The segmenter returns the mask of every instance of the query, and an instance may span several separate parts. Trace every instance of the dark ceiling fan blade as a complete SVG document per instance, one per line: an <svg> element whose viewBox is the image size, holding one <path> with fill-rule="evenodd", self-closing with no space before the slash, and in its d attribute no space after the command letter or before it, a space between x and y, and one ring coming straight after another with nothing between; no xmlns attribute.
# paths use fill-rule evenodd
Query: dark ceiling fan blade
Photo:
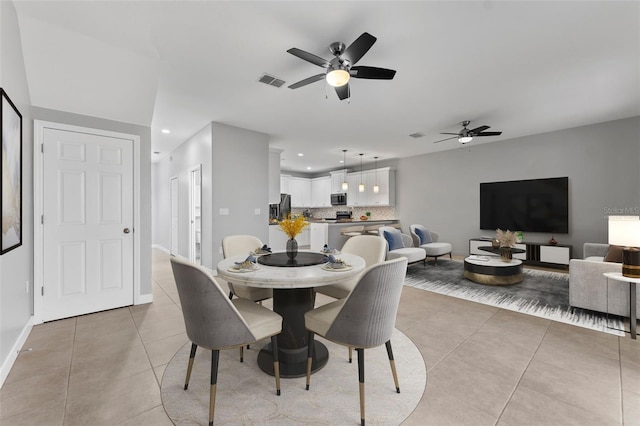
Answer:
<svg viewBox="0 0 640 426"><path fill-rule="evenodd" d="M439 140L434 142L435 143L437 143L448 140L453 139L458 137L457 133L456 136L451 137Z"/></svg>
<svg viewBox="0 0 640 426"><path fill-rule="evenodd" d="M366 32L365 32L357 38L350 46L348 46L341 56L343 58L349 61L352 66L361 59L373 45L376 42L377 38Z"/></svg>
<svg viewBox="0 0 640 426"><path fill-rule="evenodd" d="M439 134L443 134L454 135L458 136L461 134L459 133L449 133L446 132L442 133Z"/></svg>
<svg viewBox="0 0 640 426"><path fill-rule="evenodd" d="M484 125L479 127L470 130L471 133L472 131L475 135L476 134L480 133L489 128L491 127L489 126Z"/></svg>
<svg viewBox="0 0 640 426"><path fill-rule="evenodd" d="M350 88L348 83L342 86L336 87L335 88L336 92L340 100L342 100L346 99L350 97Z"/></svg>
<svg viewBox="0 0 640 426"><path fill-rule="evenodd" d="M323 79L325 78L326 74L322 73L323 74L319 74L309 77L298 82L288 86L291 89L296 89Z"/></svg>
<svg viewBox="0 0 640 426"><path fill-rule="evenodd" d="M393 79L396 73L395 70L376 67L362 66L355 66L350 69L351 76L355 78L370 79L376 79L389 80Z"/></svg>
<svg viewBox="0 0 640 426"><path fill-rule="evenodd" d="M474 137L479 136L497 136L502 134L502 132L483 132L476 134L475 132L473 135Z"/></svg>
<svg viewBox="0 0 640 426"><path fill-rule="evenodd" d="M327 68L330 66L330 62L320 57L302 50L297 48L292 48L286 51L299 58L321 67Z"/></svg>

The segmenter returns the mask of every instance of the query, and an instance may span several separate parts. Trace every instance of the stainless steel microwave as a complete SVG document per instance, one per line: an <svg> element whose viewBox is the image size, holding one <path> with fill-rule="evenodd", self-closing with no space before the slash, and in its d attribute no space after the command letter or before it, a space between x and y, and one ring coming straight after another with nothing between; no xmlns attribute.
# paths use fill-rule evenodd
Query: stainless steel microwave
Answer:
<svg viewBox="0 0 640 426"><path fill-rule="evenodd" d="M345 193L333 193L335 194L331 194L331 206L347 205L347 194Z"/></svg>

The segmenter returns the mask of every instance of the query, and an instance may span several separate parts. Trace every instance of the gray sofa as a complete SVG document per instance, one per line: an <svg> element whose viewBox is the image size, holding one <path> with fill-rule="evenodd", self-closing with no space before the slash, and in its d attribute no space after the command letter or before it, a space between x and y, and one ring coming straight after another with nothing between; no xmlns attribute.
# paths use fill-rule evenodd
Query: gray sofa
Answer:
<svg viewBox="0 0 640 426"><path fill-rule="evenodd" d="M583 252L584 259L571 259L569 269L569 302L571 306L602 312L608 312L615 315L629 317L629 284L619 281L609 280L607 298L607 281L602 273L609 272L622 272L621 264L603 261L608 249L608 244L592 243L584 243ZM640 313L640 297L636 299L636 311Z"/></svg>

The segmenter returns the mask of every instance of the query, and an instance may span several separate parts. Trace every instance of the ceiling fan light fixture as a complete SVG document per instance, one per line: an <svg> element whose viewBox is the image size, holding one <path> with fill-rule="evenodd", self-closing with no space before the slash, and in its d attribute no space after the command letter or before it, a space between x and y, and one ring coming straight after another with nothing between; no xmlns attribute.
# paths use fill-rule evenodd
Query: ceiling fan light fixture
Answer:
<svg viewBox="0 0 640 426"><path fill-rule="evenodd" d="M469 136L463 136L458 139L458 140L461 144L465 144L471 142L473 139L473 137Z"/></svg>
<svg viewBox="0 0 640 426"><path fill-rule="evenodd" d="M333 69L326 74L326 80L329 85L333 87L340 87L345 85L349 82L350 76L349 72L347 70L340 68L336 68L338 69Z"/></svg>

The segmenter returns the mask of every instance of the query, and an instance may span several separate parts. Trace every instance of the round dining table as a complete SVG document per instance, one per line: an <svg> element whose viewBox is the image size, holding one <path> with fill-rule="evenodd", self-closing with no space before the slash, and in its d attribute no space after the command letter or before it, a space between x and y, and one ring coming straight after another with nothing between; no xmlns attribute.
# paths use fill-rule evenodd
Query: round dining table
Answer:
<svg viewBox="0 0 640 426"><path fill-rule="evenodd" d="M258 257L258 263L253 270L237 271L236 264L245 260L247 256L235 256L224 259L217 266L217 276L236 285L269 288L273 288L273 310L283 317L282 332L277 336L280 368L280 376L289 378L306 376L308 341L308 333L305 328L304 314L315 307L315 287L340 283L353 278L361 273L365 268L365 259L353 254L344 253L334 256L344 261L347 267L340 269L333 269L327 266L323 253L308 251L299 251L294 261L288 259L285 252L278 252ZM327 363L329 355L326 346L314 338L314 346L312 366L312 373L318 371ZM269 343L258 353L258 365L266 373L273 374L273 355Z"/></svg>

